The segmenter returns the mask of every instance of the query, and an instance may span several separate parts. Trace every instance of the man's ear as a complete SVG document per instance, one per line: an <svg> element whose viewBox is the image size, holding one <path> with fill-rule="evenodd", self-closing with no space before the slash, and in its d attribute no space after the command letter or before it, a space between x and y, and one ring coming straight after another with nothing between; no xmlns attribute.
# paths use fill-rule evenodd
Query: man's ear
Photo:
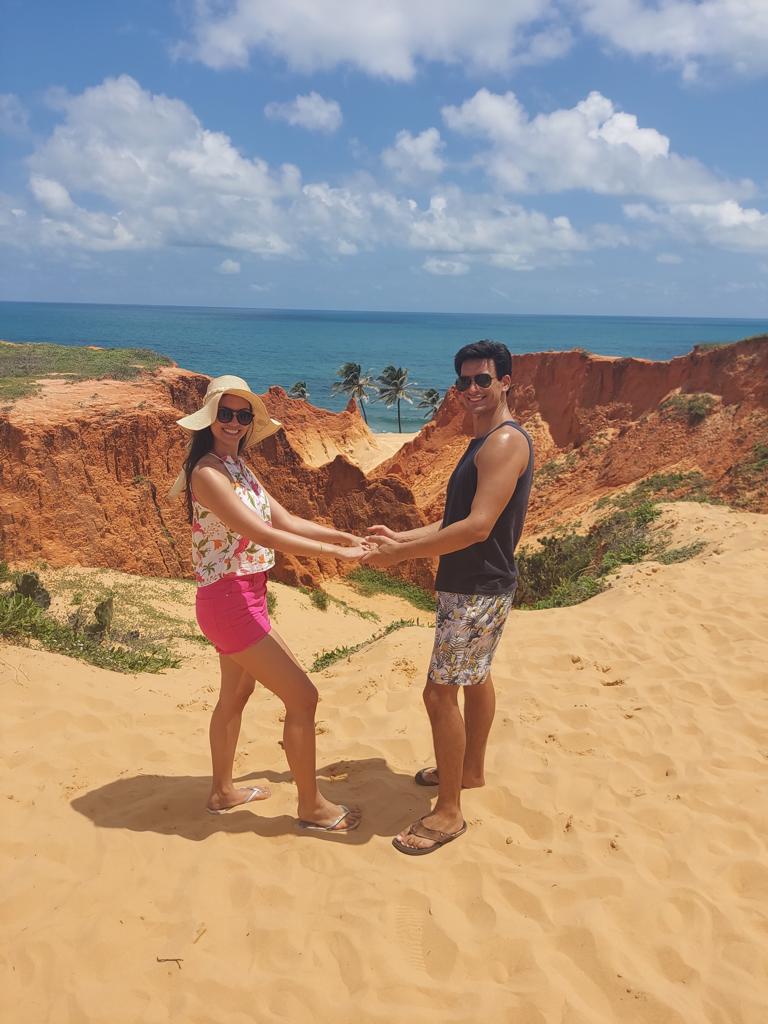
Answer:
<svg viewBox="0 0 768 1024"><path fill-rule="evenodd" d="M504 391L508 392L511 385L511 381L512 379L510 374L505 374L501 379L502 386Z"/></svg>

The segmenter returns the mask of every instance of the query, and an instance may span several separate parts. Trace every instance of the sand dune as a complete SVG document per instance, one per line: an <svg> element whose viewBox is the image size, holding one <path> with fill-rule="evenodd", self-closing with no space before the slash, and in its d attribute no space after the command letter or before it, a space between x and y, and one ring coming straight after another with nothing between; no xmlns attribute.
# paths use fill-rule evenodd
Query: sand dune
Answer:
<svg viewBox="0 0 768 1024"><path fill-rule="evenodd" d="M625 568L611 590L576 608L513 613L497 659L498 716L489 754L489 785L464 795L469 834L433 856L407 859L391 849L390 836L428 808L429 792L412 784L412 771L430 761L430 739L419 697L432 639L427 626L404 628L316 676L322 694L318 743L326 793L365 808L361 830L341 839L312 837L295 831L293 791L282 759L278 702L258 690L247 713L237 767L242 777L272 781L272 800L217 819L201 813L208 784L207 722L215 691L215 657L197 649L181 668L161 676L120 676L50 654L6 646L0 649L4 709L3 904L5 970L0 1009L13 1024L261 1022L580 1024L760 1024L768 1018L767 634L768 519L706 505L679 505L664 512L677 543L707 542L701 556L670 567L647 563ZM348 643L345 629L372 633L377 625L334 611L336 619L280 593L278 627L307 658L320 647Z"/></svg>

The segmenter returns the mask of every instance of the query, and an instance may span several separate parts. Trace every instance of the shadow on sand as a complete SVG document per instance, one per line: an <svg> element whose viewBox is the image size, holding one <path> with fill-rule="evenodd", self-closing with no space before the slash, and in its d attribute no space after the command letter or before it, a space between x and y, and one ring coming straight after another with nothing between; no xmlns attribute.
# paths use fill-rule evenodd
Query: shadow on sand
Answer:
<svg viewBox="0 0 768 1024"><path fill-rule="evenodd" d="M205 810L210 784L210 776L136 775L115 780L72 800L71 807L100 827L179 836L192 841L201 841L216 833L249 833L264 837L292 834L301 837L360 845L377 836L391 837L412 821L426 814L437 791L416 786L411 775L394 772L382 757L334 762L318 770L322 790L329 800L362 808L363 818L358 829L345 835L304 831L297 826L295 817L287 815L268 817L270 801L261 801L222 815L208 815ZM236 780L241 784L251 780L268 780L272 785L283 783L292 785L290 773L266 770L252 772Z"/></svg>

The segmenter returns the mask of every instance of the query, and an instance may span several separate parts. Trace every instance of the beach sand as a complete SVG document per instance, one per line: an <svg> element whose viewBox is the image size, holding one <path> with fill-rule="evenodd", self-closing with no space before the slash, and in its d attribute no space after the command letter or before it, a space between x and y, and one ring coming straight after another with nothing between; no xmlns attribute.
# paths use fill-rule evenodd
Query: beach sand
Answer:
<svg viewBox="0 0 768 1024"><path fill-rule="evenodd" d="M372 439L365 444L361 444L355 449L352 459L364 473L369 473L377 466L391 457L405 444L411 441L417 436L417 432L409 433L387 432L377 432L372 435Z"/></svg>
<svg viewBox="0 0 768 1024"><path fill-rule="evenodd" d="M236 767L242 779L270 780L272 799L217 818L203 813L208 784L207 726L217 682L215 654L192 643L184 666L159 676L113 674L60 656L11 646L0 647L4 717L2 891L4 979L0 1012L12 1024L242 1024L246 1022L599 1024L762 1024L768 1017L768 796L767 518L706 505L677 505L663 513L677 545L706 541L703 553L681 564L625 566L611 590L577 607L512 614L495 663L498 709L488 757L488 786L464 794L468 834L431 856L407 859L391 848L391 835L428 809L431 791L412 784L413 771L431 762L431 742L420 694L432 640L428 625L403 628L315 676L320 691L319 760L325 793L364 808L362 828L344 837L319 837L296 832L293 791L280 748L280 703L258 688L247 710ZM280 587L276 625L307 663L319 649L351 643L381 627L336 608L324 614ZM402 617L395 599L367 599L383 616Z"/></svg>

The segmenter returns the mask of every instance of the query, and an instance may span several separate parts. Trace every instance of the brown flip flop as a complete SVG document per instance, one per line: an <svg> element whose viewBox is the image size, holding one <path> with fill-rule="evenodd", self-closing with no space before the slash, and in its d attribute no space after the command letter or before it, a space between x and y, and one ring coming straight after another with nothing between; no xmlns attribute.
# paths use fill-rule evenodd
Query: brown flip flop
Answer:
<svg viewBox="0 0 768 1024"><path fill-rule="evenodd" d="M392 845L401 853L411 856L417 856L429 854L464 834L467 830L467 823L463 822L462 827L454 833L448 833L430 828L423 824L423 818L411 824L408 829L407 834L412 835L432 841L433 845L429 847L412 847L400 842L397 837L393 838Z"/></svg>
<svg viewBox="0 0 768 1024"><path fill-rule="evenodd" d="M421 786L438 786L440 781L435 777L434 781L428 781L427 776L430 773L437 773L437 768L428 767L418 770L414 777L415 783Z"/></svg>

